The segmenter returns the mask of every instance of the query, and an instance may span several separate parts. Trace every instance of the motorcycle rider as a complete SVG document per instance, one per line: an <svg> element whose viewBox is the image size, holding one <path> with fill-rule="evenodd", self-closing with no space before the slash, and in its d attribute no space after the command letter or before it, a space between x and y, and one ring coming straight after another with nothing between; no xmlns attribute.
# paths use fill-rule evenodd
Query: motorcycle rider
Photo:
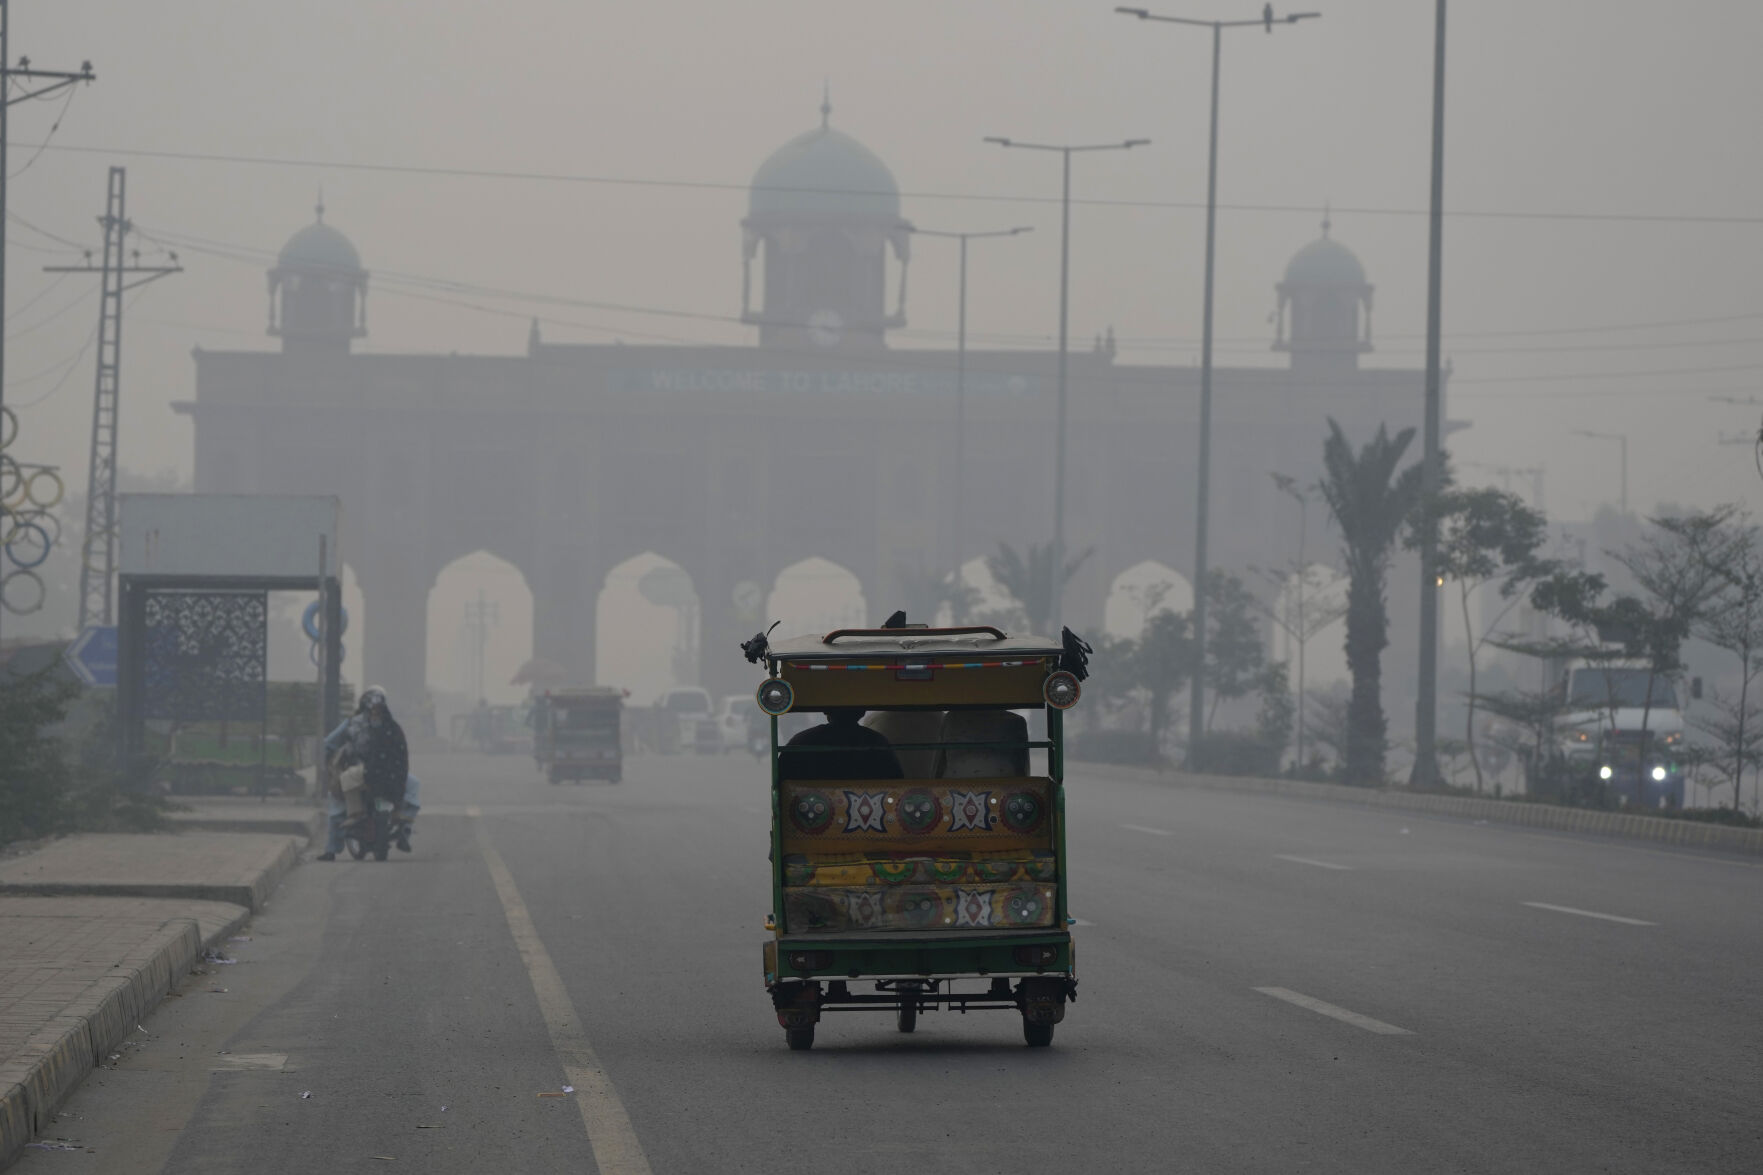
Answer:
<svg viewBox="0 0 1763 1175"><path fill-rule="evenodd" d="M407 786L409 779L408 745L403 730L392 717L384 688L371 686L362 692L356 711L325 739L324 750L330 776L330 826L326 847L318 860L335 860L347 825L367 814L367 796L383 795L393 802L398 823L394 843L403 851L410 851L409 838L411 813L407 807Z"/></svg>

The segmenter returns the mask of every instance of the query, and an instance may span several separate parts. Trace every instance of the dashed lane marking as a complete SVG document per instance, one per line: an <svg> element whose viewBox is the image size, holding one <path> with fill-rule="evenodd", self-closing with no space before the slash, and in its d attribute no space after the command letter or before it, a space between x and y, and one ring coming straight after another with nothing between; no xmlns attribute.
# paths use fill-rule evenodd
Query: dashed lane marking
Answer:
<svg viewBox="0 0 1763 1175"><path fill-rule="evenodd" d="M1303 857L1283 854L1273 854L1276 859L1334 871L1353 871L1351 866Z"/></svg>
<svg viewBox="0 0 1763 1175"><path fill-rule="evenodd" d="M474 818L476 836L555 1050L574 1092L599 1175L651 1175L651 1168L619 1096L591 1046L561 978L538 933L529 912L505 863L493 846L477 805L467 808L467 815Z"/></svg>
<svg viewBox="0 0 1763 1175"><path fill-rule="evenodd" d="M1304 994L1279 987L1258 987L1253 990L1272 997L1375 1034L1388 1035L1413 1035L1411 1031L1351 1011Z"/></svg>
<svg viewBox="0 0 1763 1175"><path fill-rule="evenodd" d="M1126 830L1147 834L1167 837L1175 835L1172 831L1134 824L1123 824L1119 826Z"/></svg>
<svg viewBox="0 0 1763 1175"><path fill-rule="evenodd" d="M1522 905L1533 908L1635 926L1654 926L1658 923L1627 917L1541 902L1523 902Z"/></svg>

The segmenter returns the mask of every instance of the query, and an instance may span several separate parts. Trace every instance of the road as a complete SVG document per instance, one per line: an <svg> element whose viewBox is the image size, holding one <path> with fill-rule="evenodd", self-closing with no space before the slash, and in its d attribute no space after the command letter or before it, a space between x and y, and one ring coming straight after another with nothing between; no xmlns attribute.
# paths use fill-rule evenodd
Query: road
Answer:
<svg viewBox="0 0 1763 1175"><path fill-rule="evenodd" d="M60 1130L95 1153L29 1151L21 1172L601 1171L810 1173L923 1171L1740 1172L1763 1162L1763 1043L1757 986L1763 979L1763 871L1755 862L1311 802L1180 789L1075 773L1068 786L1081 990L1050 1050L1027 1050L1013 1013L926 1013L915 1035L898 1035L890 1015L829 1015L811 1053L789 1053L760 984L759 947L767 906L765 778L751 758L639 757L622 785L549 786L516 757L420 758L426 805L412 856L300 867L237 948L238 963L192 979L72 1100Z"/></svg>

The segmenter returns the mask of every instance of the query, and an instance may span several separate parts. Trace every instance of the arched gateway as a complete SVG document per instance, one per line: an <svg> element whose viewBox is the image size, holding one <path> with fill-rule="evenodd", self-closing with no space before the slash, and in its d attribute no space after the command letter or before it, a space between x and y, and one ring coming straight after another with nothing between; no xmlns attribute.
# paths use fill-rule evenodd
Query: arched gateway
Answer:
<svg viewBox="0 0 1763 1175"><path fill-rule="evenodd" d="M828 121L786 144L758 170L743 232L747 262L763 268L743 310L760 335L754 347L553 345L532 332L524 355L352 355L366 328L367 274L346 236L321 220L291 238L271 273L271 327L281 353L197 351L196 399L177 408L194 419L197 491L341 495L344 555L359 576L368 614L362 674L410 697L426 683L426 600L440 568L482 549L518 567L533 594L534 648L584 682L596 671L596 600L615 566L650 551L687 572L699 598L700 682L719 694L750 684L735 644L758 627L764 596L783 568L817 557L848 569L877 618L895 608L901 575L960 564L1003 543L1044 542L1051 533L1054 355L1020 351L968 351L964 530L972 546L955 550L947 502L953 491L953 353L889 348L885 333L904 324L908 231L892 176L878 158ZM1325 266L1295 263L1278 290L1292 325L1276 342L1290 366L1223 369L1215 373L1213 559L1225 569L1283 562L1291 528L1270 471L1314 481L1328 415L1355 437L1420 421L1420 372L1358 367L1369 340L1356 312L1371 290L1349 252L1329 238ZM1071 356L1068 527L1073 543L1097 548L1066 594L1066 622L1098 626L1115 576L1149 558L1186 571L1191 548L1198 371L1117 363L1110 345ZM1390 657L1395 689L1406 658Z"/></svg>

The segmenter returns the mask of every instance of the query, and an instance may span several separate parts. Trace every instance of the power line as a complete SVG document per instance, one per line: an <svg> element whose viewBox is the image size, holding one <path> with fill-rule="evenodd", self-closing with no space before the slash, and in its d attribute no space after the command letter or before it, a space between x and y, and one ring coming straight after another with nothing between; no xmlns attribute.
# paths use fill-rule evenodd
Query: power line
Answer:
<svg viewBox="0 0 1763 1175"><path fill-rule="evenodd" d="M375 270L375 281L389 293L404 294L399 285L517 302L658 316L736 326L746 325L734 316L526 292L419 274ZM1455 339L1552 337L1668 329L1763 321L1763 313L1593 326L1473 332L1450 336ZM275 253L254 247L169 230L136 228L139 236L157 243L255 266L274 259ZM1712 340L1618 342L1559 347L1455 348L1453 354L1514 354L1589 351L1643 350L1763 343L1763 336ZM1137 336L1116 339L1124 350L1175 350L1198 345L1198 341L1177 337ZM689 344L698 341L595 324L541 318L547 324ZM1046 343L1049 336L1033 334L978 335L980 339L1009 342L1025 347ZM497 316L528 318L528 314L456 301L446 303ZM1228 340L1262 345L1230 350L1235 354L1257 354L1266 350L1266 340L1247 336ZM908 337L947 338L949 333L925 329L899 332ZM1407 349L1391 349L1383 354L1418 353ZM1402 339L1420 336L1393 334L1385 338Z"/></svg>
<svg viewBox="0 0 1763 1175"><path fill-rule="evenodd" d="M440 177L686 190L751 192L758 189L747 183L428 165L380 163L221 153L90 146L46 143L31 145L54 151L186 161ZM1453 219L1516 220L1763 226L1763 217L1690 213L1584 212L1548 210L1459 210L1445 213ZM849 196L883 194L913 199L998 203L1057 204L1058 197L1025 194L912 191L880 193L841 188L830 194ZM1074 198L1073 203L1099 207L1201 211L1205 202L1093 198ZM1312 203L1218 204L1219 209L1239 212L1315 214ZM1424 217L1428 210L1377 206L1336 206L1335 212L1369 216ZM823 189L767 185L765 191L815 193Z"/></svg>

